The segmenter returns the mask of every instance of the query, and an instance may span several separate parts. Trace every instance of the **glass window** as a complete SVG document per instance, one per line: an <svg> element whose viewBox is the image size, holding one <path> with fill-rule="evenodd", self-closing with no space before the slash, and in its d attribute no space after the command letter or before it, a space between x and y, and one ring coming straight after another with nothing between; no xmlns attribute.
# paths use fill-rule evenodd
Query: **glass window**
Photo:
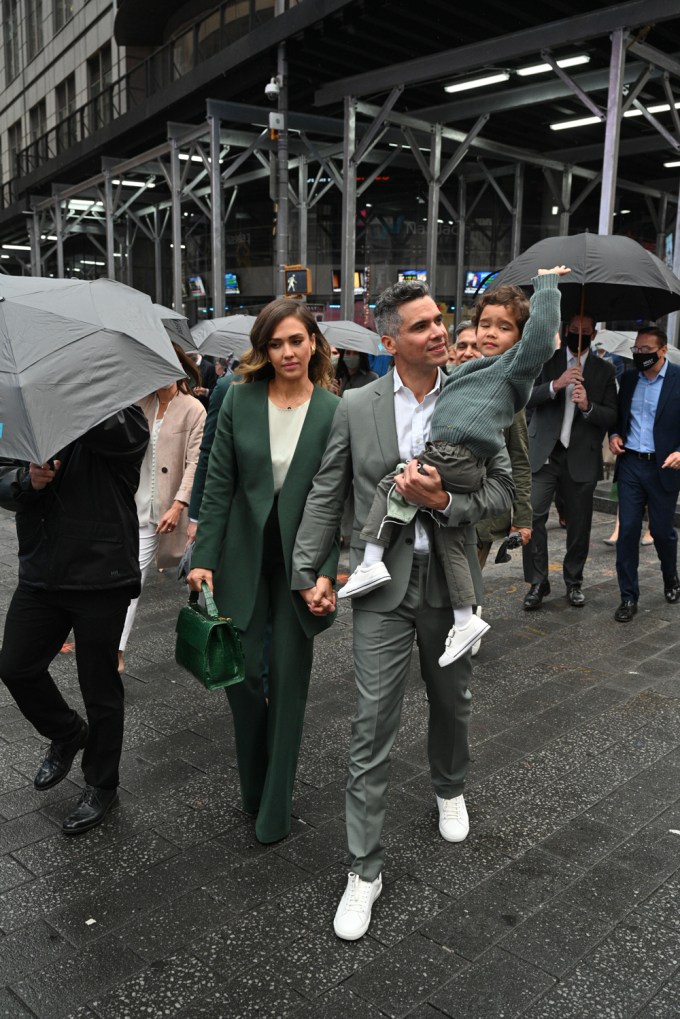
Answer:
<svg viewBox="0 0 680 1019"><path fill-rule="evenodd" d="M206 59L218 52L221 45L220 33L221 23L221 11L219 10L214 12L206 18L198 25L197 36L198 56L200 60Z"/></svg>
<svg viewBox="0 0 680 1019"><path fill-rule="evenodd" d="M75 115L75 75L73 72L57 85L55 93L56 105L57 133L56 131L57 150L62 151L75 143L77 139L76 132Z"/></svg>
<svg viewBox="0 0 680 1019"><path fill-rule="evenodd" d="M173 58L173 79L179 78L193 69L194 65L194 33L193 28L174 41L172 48Z"/></svg>
<svg viewBox="0 0 680 1019"><path fill-rule="evenodd" d="M53 10L54 32L58 32L73 16L75 12L75 4L74 0L53 0Z"/></svg>
<svg viewBox="0 0 680 1019"><path fill-rule="evenodd" d="M48 156L47 138L46 134L47 128L47 122L46 101L43 99L29 110L29 120L31 144L31 166L34 167L47 160Z"/></svg>
<svg viewBox="0 0 680 1019"><path fill-rule="evenodd" d="M22 147L22 124L20 119L9 127L8 132L8 151L9 173L11 178L18 176L19 172L17 164L17 156Z"/></svg>
<svg viewBox="0 0 680 1019"><path fill-rule="evenodd" d="M26 36L27 56L29 61L33 59L43 47L43 13L42 0L26 0Z"/></svg>
<svg viewBox="0 0 680 1019"><path fill-rule="evenodd" d="M3 0L2 6L4 34L5 76L7 85L18 75L20 68L19 18L19 0Z"/></svg>
<svg viewBox="0 0 680 1019"><path fill-rule="evenodd" d="M112 73L111 46L107 44L87 61L88 73L88 96L90 100L89 115L89 128L91 132L113 120Z"/></svg>

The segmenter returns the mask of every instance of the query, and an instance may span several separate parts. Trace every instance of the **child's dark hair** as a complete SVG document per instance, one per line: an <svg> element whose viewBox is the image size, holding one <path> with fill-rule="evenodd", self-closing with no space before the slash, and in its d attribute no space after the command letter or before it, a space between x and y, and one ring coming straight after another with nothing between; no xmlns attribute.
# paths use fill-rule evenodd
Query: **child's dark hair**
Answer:
<svg viewBox="0 0 680 1019"><path fill-rule="evenodd" d="M530 303L524 292L518 286L508 285L502 285L494 289L486 292L478 298L473 311L473 326L477 329L482 314L485 308L490 305L500 305L509 309L515 320L521 336L524 327L529 318L530 312Z"/></svg>

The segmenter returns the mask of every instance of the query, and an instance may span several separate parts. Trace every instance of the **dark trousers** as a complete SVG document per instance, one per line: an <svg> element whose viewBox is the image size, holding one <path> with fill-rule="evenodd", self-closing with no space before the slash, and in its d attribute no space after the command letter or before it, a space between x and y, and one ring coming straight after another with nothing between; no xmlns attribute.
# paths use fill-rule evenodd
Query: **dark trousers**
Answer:
<svg viewBox="0 0 680 1019"><path fill-rule="evenodd" d="M583 570L588 555L592 522L593 501L596 482L575 482L568 473L566 448L558 442L552 452L548 462L532 475L531 499L533 512L532 539L523 549L524 576L527 582L533 584L548 580L549 565L547 531L546 524L553 499L557 490L561 490L566 518L566 549L563 565L563 577L567 587L581 584L583 580Z"/></svg>
<svg viewBox="0 0 680 1019"><path fill-rule="evenodd" d="M274 843L290 833L292 795L313 658L313 640L304 634L293 601L301 595L291 591L283 559L275 505L265 531L262 568L252 617L247 629L240 634L245 658L245 682L228 687L226 691L233 717L243 808L250 813L257 813L256 836L261 843ZM269 623L271 627L269 658L268 697L266 697L262 679L263 646Z"/></svg>
<svg viewBox="0 0 680 1019"><path fill-rule="evenodd" d="M660 485L656 463L641 460L631 454L623 453L619 461L617 479L619 503L619 535L616 548L616 569L622 600L638 602L639 596L638 571L639 559L639 545L645 506L648 507L650 528L664 579L673 579L677 571L677 534L674 527L674 516L678 493L665 491Z"/></svg>
<svg viewBox="0 0 680 1019"><path fill-rule="evenodd" d="M122 746L124 722L124 689L117 668L117 650L131 596L130 589L91 591L43 590L20 585L14 594L7 613L0 659L0 677L9 690L22 713L41 735L51 741L66 742L78 735L79 717L64 699L48 670L70 631L74 630L77 673L89 725L89 738L82 757L82 770L87 784L103 788L116 788L119 780L118 770Z"/></svg>

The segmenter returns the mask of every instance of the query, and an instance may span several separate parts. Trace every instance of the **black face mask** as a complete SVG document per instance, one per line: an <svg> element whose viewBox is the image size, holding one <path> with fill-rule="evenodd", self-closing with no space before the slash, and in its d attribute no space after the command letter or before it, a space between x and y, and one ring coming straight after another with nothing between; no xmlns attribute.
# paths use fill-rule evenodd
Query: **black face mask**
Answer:
<svg viewBox="0 0 680 1019"><path fill-rule="evenodd" d="M567 345L573 354L577 355L579 346L579 336L578 332L570 332L567 333L565 338ZM584 351L590 347L592 337L591 334L581 334L581 350Z"/></svg>
<svg viewBox="0 0 680 1019"><path fill-rule="evenodd" d="M636 367L641 373L653 367L659 360L659 355L658 351L647 353L633 353L633 361Z"/></svg>

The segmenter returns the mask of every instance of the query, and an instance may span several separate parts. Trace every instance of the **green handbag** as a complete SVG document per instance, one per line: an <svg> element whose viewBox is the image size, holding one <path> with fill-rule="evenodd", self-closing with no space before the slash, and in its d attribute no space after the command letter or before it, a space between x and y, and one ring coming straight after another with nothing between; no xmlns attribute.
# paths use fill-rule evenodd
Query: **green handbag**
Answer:
<svg viewBox="0 0 680 1019"><path fill-rule="evenodd" d="M244 657L239 637L230 619L220 616L216 604L207 584L203 581L202 588L206 605L205 609L198 604L198 592L191 592L189 604L181 608L176 625L176 638L175 659L177 663L188 670L208 689L216 689L243 682L245 674Z"/></svg>

